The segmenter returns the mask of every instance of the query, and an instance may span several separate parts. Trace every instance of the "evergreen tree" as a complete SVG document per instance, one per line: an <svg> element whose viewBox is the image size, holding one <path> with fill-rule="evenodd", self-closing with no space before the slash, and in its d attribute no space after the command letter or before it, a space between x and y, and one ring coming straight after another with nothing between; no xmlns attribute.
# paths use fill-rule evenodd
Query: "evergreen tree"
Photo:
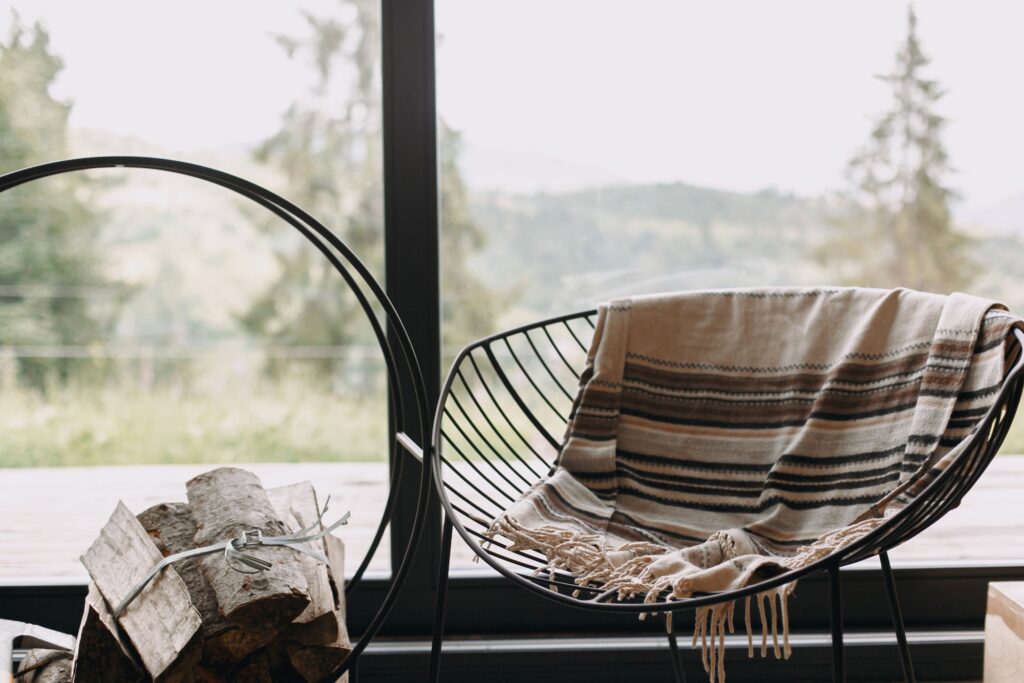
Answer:
<svg viewBox="0 0 1024 683"><path fill-rule="evenodd" d="M0 196L0 347L31 345L86 345L97 342L112 321L112 311L98 311L90 302L86 292L102 282L98 219L81 198L88 188L84 178L64 175L9 190ZM62 61L49 50L49 36L40 23L26 29L14 14L9 32L0 42L0 167L6 172L29 165L67 157L66 133L70 105L53 99L49 89L62 68ZM19 381L25 385L41 388L54 381L63 381L87 364L70 359L20 358L17 367Z"/></svg>
<svg viewBox="0 0 1024 683"><path fill-rule="evenodd" d="M293 103L284 114L280 130L254 150L255 159L282 172L285 195L339 234L375 273L382 273L381 226L383 213L378 58L379 34L373 16L373 1L357 0L350 5L356 11L344 17L320 17L305 12L309 33L301 38L280 35L277 40L291 58L309 58L316 70L316 79L308 98ZM327 260L290 229L277 222L266 226L273 233L279 274L241 319L246 329L276 343L324 346L339 346L352 341L353 331L347 323L358 315L358 305ZM335 363L329 359L315 361L319 376L328 376Z"/></svg>
<svg viewBox="0 0 1024 683"><path fill-rule="evenodd" d="M303 37L281 36L277 40L291 58L309 59L316 69L316 80L308 98L292 104L283 117L281 129L255 150L255 159L280 171L284 179L283 194L310 212L343 239L381 280L383 272L383 187L379 53L379 4L374 0L341 0L338 14L328 17L304 13L309 33ZM352 326L362 316L344 281L334 273L327 261L302 240L283 238L276 241L279 275L242 317L242 324L250 331L277 343L334 346L350 343L365 325ZM464 340L492 329L492 299L467 267L467 257L482 245L483 235L469 215L465 188L458 170L459 136L442 124L440 141L444 223L442 233L443 291L446 300L456 304L444 307L445 339ZM325 377L339 369L335 360L318 361L318 374ZM267 228L273 231L285 230L279 222Z"/></svg>
<svg viewBox="0 0 1024 683"><path fill-rule="evenodd" d="M816 250L816 255L823 264L835 266L849 284L884 287L904 286L929 291L945 292L968 287L977 270L967 255L969 239L955 230L948 204L956 196L943 179L952 171L942 137L946 120L934 110L944 93L937 82L922 76L929 60L922 52L917 33L915 12L909 9L907 38L896 55L896 66L890 74L878 77L892 88L893 106L874 122L867 144L850 161L846 170L849 186L834 217L835 235Z"/></svg>
<svg viewBox="0 0 1024 683"><path fill-rule="evenodd" d="M441 120L439 124L439 161L441 184L440 200L441 214L441 240L440 244L443 344L449 349L456 349L481 336L494 332L494 325L499 309L513 296L510 291L493 291L467 266L471 257L484 248L486 237L471 215L469 204L469 194L458 166L462 145L461 135Z"/></svg>

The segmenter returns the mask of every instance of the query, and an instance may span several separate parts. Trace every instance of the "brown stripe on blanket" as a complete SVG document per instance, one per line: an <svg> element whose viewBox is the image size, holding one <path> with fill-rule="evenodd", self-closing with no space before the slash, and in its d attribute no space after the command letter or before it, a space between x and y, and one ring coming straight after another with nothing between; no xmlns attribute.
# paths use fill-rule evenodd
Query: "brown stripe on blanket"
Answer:
<svg viewBox="0 0 1024 683"><path fill-rule="evenodd" d="M786 423L811 417L835 416L839 419L855 418L861 415L870 416L895 408L904 409L915 405L919 390L918 385L911 385L890 393L880 393L867 396L820 394L816 398L740 400L718 399L704 397L664 396L627 386L623 391L622 400L623 409L651 415L661 415L678 419L733 421L744 421L748 415L755 418L757 422L774 421Z"/></svg>

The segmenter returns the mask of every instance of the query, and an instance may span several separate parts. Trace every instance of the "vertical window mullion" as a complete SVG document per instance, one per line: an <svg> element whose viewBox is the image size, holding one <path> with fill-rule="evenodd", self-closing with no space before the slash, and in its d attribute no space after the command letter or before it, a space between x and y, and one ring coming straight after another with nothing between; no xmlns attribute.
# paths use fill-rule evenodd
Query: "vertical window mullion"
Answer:
<svg viewBox="0 0 1024 683"><path fill-rule="evenodd" d="M382 0L382 70L386 289L412 339L424 377L430 402L436 401L441 381L441 340L437 139L434 56L434 1ZM435 585L436 557L440 534L438 506L432 505L414 565L410 572L397 609L403 630L429 621L431 598ZM399 483L399 499L391 531L392 565L396 564L406 547L413 522L421 470L419 463L410 459ZM411 437L425 447L429 445L429 434L419 434L417 425L409 425ZM415 404L405 405L406 415L415 415ZM397 457L412 458L403 451ZM433 416L432 402L427 410Z"/></svg>

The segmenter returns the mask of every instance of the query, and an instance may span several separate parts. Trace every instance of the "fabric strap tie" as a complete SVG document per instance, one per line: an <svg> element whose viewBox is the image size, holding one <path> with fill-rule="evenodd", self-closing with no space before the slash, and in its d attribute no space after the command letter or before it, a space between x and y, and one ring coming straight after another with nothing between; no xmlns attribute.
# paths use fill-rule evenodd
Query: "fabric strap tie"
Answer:
<svg viewBox="0 0 1024 683"><path fill-rule="evenodd" d="M318 532L313 533L314 529L322 523L322 518L326 514L330 500L329 496L316 520L308 526L290 534L278 536L264 536L260 529L251 529L242 532L239 537L225 541L176 553L165 557L150 569L144 577L136 583L114 609L113 616L118 618L142 591L163 569L180 560L216 553L223 552L225 561L229 567L238 572L248 574L260 573L272 568L272 562L243 551L244 549L265 546L284 546L307 555L330 568L330 560L323 554L300 545L320 539L342 525L346 525L350 516L348 512L330 526ZM238 565L244 565L250 569L244 569Z"/></svg>

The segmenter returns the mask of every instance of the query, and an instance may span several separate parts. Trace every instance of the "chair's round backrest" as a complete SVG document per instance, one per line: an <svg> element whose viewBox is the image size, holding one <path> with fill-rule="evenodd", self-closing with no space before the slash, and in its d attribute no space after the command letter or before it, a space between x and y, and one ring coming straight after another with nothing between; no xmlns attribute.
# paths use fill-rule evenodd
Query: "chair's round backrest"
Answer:
<svg viewBox="0 0 1024 683"><path fill-rule="evenodd" d="M588 346L593 334L596 312L587 311L536 323L481 340L464 349L454 362L442 394L435 425L436 467L440 477L437 481L450 504L454 520L472 546L482 545L491 523L530 486L550 471L558 454L586 360ZM488 554L521 569L534 570L544 565L544 558L536 553L507 551L501 541L488 542Z"/></svg>

